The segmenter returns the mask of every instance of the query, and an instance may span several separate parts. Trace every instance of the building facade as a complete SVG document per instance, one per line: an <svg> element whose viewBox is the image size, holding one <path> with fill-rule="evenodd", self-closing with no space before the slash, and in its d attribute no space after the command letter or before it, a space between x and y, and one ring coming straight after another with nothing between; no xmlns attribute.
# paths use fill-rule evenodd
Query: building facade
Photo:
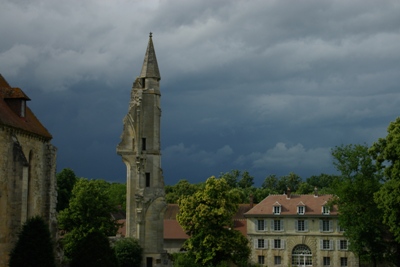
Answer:
<svg viewBox="0 0 400 267"><path fill-rule="evenodd" d="M51 143L52 136L36 117L27 105L29 98L20 88L11 87L5 79L0 74L0 267L8 266L9 254L15 243L22 224L30 217L39 215L49 224L51 232L55 235L56 227L56 204L57 200L56 185L56 149Z"/></svg>
<svg viewBox="0 0 400 267"><path fill-rule="evenodd" d="M263 266L333 266L337 267L352 266L358 266L358 259L353 253L348 250L349 244L348 240L343 236L343 232L338 223L338 213L336 207L329 207L328 202L332 197L332 195L318 195L317 189L313 195L291 195L289 188L287 193L282 195L270 195L245 214L247 221L247 233L252 249L252 261Z"/></svg>
<svg viewBox="0 0 400 267"><path fill-rule="evenodd" d="M131 93L128 112L123 121L123 130L121 141L117 147L117 152L121 157L127 168L127 185L126 236L137 238L144 251L143 266L147 267L168 265L168 259L163 247L163 226L164 214L166 207L164 187L161 165L160 126L161 111L160 100L161 95L160 88L160 75L151 33L140 76L136 78Z"/></svg>

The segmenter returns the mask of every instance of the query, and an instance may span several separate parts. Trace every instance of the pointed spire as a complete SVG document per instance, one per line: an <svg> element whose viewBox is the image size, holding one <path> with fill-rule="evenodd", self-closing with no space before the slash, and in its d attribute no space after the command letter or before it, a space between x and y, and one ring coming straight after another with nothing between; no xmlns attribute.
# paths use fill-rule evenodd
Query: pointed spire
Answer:
<svg viewBox="0 0 400 267"><path fill-rule="evenodd" d="M140 77L143 78L155 78L159 81L161 79L160 75L157 61L153 43L152 38L152 33L150 32L148 45L141 72Z"/></svg>

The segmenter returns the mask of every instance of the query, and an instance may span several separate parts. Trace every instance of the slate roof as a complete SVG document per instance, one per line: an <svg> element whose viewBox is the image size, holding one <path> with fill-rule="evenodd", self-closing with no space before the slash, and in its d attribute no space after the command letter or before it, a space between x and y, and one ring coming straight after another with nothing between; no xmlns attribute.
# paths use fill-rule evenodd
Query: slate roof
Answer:
<svg viewBox="0 0 400 267"><path fill-rule="evenodd" d="M270 195L263 200L253 208L243 215L246 217L258 217L267 215L270 216L279 216L274 214L273 213L273 207L281 205L281 211L280 216L288 216L293 215L298 216L297 212L297 208L300 204L305 206L305 214L300 216L322 216L322 207L327 204L329 200L334 196L332 195L299 195L291 194L289 198L286 194L281 195ZM334 206L330 209L330 215L333 216L338 215L337 208L338 207Z"/></svg>
<svg viewBox="0 0 400 267"><path fill-rule="evenodd" d="M52 135L48 131L40 122L28 106L26 108L25 117L21 117L12 110L6 102L7 99L19 99L30 100L28 96L19 88L12 88L0 73L0 126L5 126L23 131L34 135L39 136L48 140L52 139Z"/></svg>

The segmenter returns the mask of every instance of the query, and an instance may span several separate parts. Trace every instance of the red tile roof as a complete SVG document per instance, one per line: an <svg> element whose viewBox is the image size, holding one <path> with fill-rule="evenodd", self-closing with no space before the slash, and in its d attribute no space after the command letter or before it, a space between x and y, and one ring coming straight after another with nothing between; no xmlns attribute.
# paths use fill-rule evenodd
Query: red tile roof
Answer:
<svg viewBox="0 0 400 267"><path fill-rule="evenodd" d="M316 196L312 195L297 195L291 194L289 199L286 194L281 195L270 195L263 200L253 208L244 215L247 217L249 217L253 215L258 216L265 215L269 215L273 216L273 206L280 205L281 207L281 211L280 215L297 215L297 206L304 204L305 208L305 215L322 215L322 208L334 195L320 195ZM330 210L330 215L337 215L337 207L333 206Z"/></svg>
<svg viewBox="0 0 400 267"><path fill-rule="evenodd" d="M6 126L11 128L18 129L27 133L33 134L39 136L48 140L53 139L51 135L48 131L40 122L29 108L30 107L26 107L26 112L25 117L21 117L12 110L5 100L8 99L19 99L30 100L28 96L19 88L12 88L0 73L0 126Z"/></svg>

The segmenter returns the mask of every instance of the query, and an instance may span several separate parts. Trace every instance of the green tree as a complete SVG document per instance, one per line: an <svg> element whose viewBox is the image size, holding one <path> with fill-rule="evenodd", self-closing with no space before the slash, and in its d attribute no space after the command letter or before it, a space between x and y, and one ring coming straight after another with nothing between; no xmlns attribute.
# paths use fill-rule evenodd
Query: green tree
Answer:
<svg viewBox="0 0 400 267"><path fill-rule="evenodd" d="M138 241L136 239L130 238L124 238L117 241L114 246L114 250L115 252L118 264L118 267L140 267L142 262L142 254L143 250L140 246Z"/></svg>
<svg viewBox="0 0 400 267"><path fill-rule="evenodd" d="M12 250L10 254L9 267L56 267L55 261L53 244L48 226L41 217L32 217L26 221L22 228L22 231L19 233L18 240L15 246Z"/></svg>
<svg viewBox="0 0 400 267"><path fill-rule="evenodd" d="M310 194L314 192L314 187L308 183L306 182L301 182L298 187L296 193L297 194Z"/></svg>
<svg viewBox="0 0 400 267"><path fill-rule="evenodd" d="M293 192L297 191L298 187L302 181L300 176L292 172L290 172L289 175L284 176L280 177L279 181L278 182L278 193L286 192L287 188L291 188L291 192Z"/></svg>
<svg viewBox="0 0 400 267"><path fill-rule="evenodd" d="M278 193L278 181L279 181L278 177L274 174L267 176L264 181L262 185L262 188L269 189L275 194Z"/></svg>
<svg viewBox="0 0 400 267"><path fill-rule="evenodd" d="M226 173L221 173L218 178L224 178L228 184L231 188L235 188L239 187L243 189L253 186L254 182L254 177L250 175L248 171L244 171L242 172L236 169Z"/></svg>
<svg viewBox="0 0 400 267"><path fill-rule="evenodd" d="M78 179L73 171L74 170L68 169L70 168L65 168L60 172L56 175L57 181L57 204L56 209L58 212L68 207L70 198L72 194L72 190L77 180Z"/></svg>
<svg viewBox="0 0 400 267"><path fill-rule="evenodd" d="M336 147L332 152L334 159L334 164L337 169L342 175L333 185L337 197L334 202L338 206L340 226L345 229L344 235L350 240L350 249L361 257L361 259L367 262L371 262L375 265L381 261L387 249L384 238L385 234L385 229L382 225L382 213L378 208L373 198L375 192L379 191L380 185L380 181L382 177L378 171L372 158L368 152L369 148L365 145L349 145Z"/></svg>
<svg viewBox="0 0 400 267"><path fill-rule="evenodd" d="M165 190L166 192L166 199L167 203L178 203L179 198L194 194L197 191L202 187L202 184L193 184L189 183L186 179L181 179L177 184L173 186L167 186Z"/></svg>
<svg viewBox="0 0 400 267"><path fill-rule="evenodd" d="M117 267L117 260L113 250L110 246L109 239L102 232L94 230L86 235L76 243L76 249L72 254L70 265L72 267Z"/></svg>
<svg viewBox="0 0 400 267"><path fill-rule="evenodd" d="M114 207L121 207L122 210L126 210L126 195L127 191L126 184L124 183L111 183L107 189L107 192L109 196L111 203Z"/></svg>
<svg viewBox="0 0 400 267"><path fill-rule="evenodd" d="M314 188L315 187L319 188L317 189L320 190L329 190L332 186L332 185L338 178L338 176L336 175L331 175L322 173L319 175L314 175L306 179L306 182Z"/></svg>
<svg viewBox="0 0 400 267"><path fill-rule="evenodd" d="M115 210L115 206L110 201L109 195L105 189L106 187L105 182L101 180L95 180L79 179L76 183L72 191L72 195L70 200L69 207L61 211L58 217L59 227L66 232L63 241L65 255L70 258L76 249L77 244L87 235L94 231L99 231L106 236L111 236L115 235L119 225L111 218L110 213Z"/></svg>
<svg viewBox="0 0 400 267"><path fill-rule="evenodd" d="M399 191L400 185L400 116L396 120L390 123L387 130L388 134L385 138L380 138L371 147L370 152L376 160L377 167L383 169L385 182L380 189L375 195L375 200L379 207L383 212L383 222L388 226L390 231L393 235L396 243L391 247L396 247L398 252L396 253L397 257L394 261L397 266L400 266L400 206L400 195Z"/></svg>
<svg viewBox="0 0 400 267"><path fill-rule="evenodd" d="M246 266L250 253L250 250L247 238L242 235L239 231L233 230L233 222L232 218L237 211L239 198L231 189L225 179L218 179L214 177L210 177L206 182L204 190L198 191L194 195L188 196L179 200L180 212L177 216L179 223L190 237L185 243L185 248L194 255L195 262L207 266L216 266L222 263L231 261L240 266Z"/></svg>

